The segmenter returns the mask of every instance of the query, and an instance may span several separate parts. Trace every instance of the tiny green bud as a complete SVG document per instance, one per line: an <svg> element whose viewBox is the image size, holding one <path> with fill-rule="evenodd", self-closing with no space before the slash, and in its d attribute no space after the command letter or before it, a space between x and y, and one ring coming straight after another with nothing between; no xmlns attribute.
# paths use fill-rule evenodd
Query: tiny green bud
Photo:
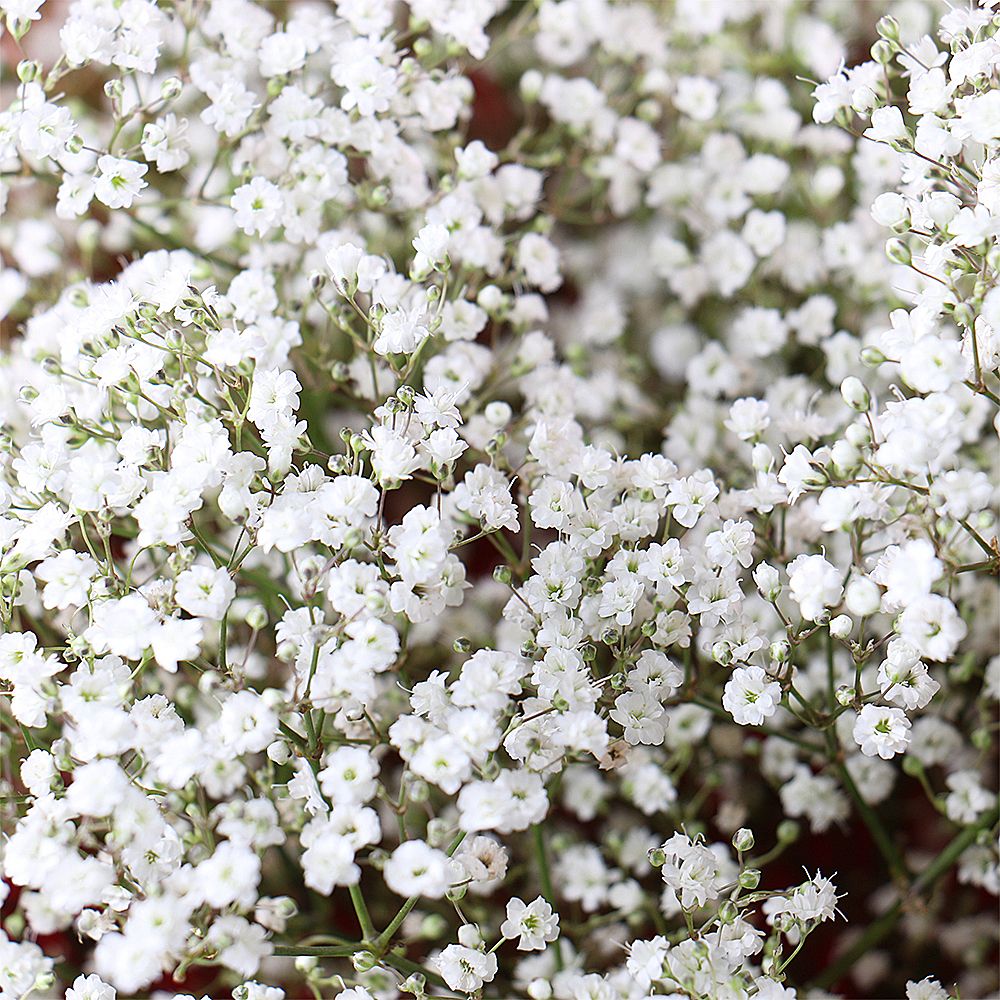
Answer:
<svg viewBox="0 0 1000 1000"><path fill-rule="evenodd" d="M399 987L400 991L414 994L415 996L420 997L424 996L426 991L426 979L424 975L420 973L412 973Z"/></svg>
<svg viewBox="0 0 1000 1000"><path fill-rule="evenodd" d="M748 868L739 873L738 882L741 887L748 890L756 889L760 882L761 874L760 869Z"/></svg>
<svg viewBox="0 0 1000 1000"><path fill-rule="evenodd" d="M854 687L844 684L837 688L835 694L838 704L844 707L848 706L855 700L856 694Z"/></svg>
<svg viewBox="0 0 1000 1000"><path fill-rule="evenodd" d="M498 565L493 572L493 577L495 581L504 585L509 586L512 581L512 573L510 567L506 565Z"/></svg>
<svg viewBox="0 0 1000 1000"><path fill-rule="evenodd" d="M776 832L778 841L783 844L790 844L794 842L799 838L801 830L800 824L793 820L786 819L779 824Z"/></svg>
<svg viewBox="0 0 1000 1000"><path fill-rule="evenodd" d="M165 79L161 85L161 99L166 102L173 101L181 94L183 87L182 80L176 76L172 76Z"/></svg>
<svg viewBox="0 0 1000 1000"><path fill-rule="evenodd" d="M872 45L870 52L873 60L883 66L888 65L891 61L894 54L893 45L884 39L880 39Z"/></svg>
<svg viewBox="0 0 1000 1000"><path fill-rule="evenodd" d="M659 868L665 864L666 858L665 851L660 847L650 849L647 853L647 858L650 865L654 867Z"/></svg>
<svg viewBox="0 0 1000 1000"><path fill-rule="evenodd" d="M31 60L21 60L17 66L17 75L19 80L23 83L27 84L32 82L37 79L41 72L41 65L37 61Z"/></svg>
<svg viewBox="0 0 1000 1000"><path fill-rule="evenodd" d="M472 644L468 637L457 637L453 644L453 650L457 653L462 654L466 654L470 652L472 648Z"/></svg>
<svg viewBox="0 0 1000 1000"><path fill-rule="evenodd" d="M732 839L732 844L737 851L744 852L752 850L755 843L755 839L752 831L748 828L743 827L737 830Z"/></svg>
<svg viewBox="0 0 1000 1000"><path fill-rule="evenodd" d="M721 640L713 644L711 652L713 660L723 666L728 666L732 661L732 650L729 642Z"/></svg>
<svg viewBox="0 0 1000 1000"><path fill-rule="evenodd" d="M900 38L898 21L890 15L885 15L879 19L876 26L876 30L879 36L883 39L898 46Z"/></svg>
<svg viewBox="0 0 1000 1000"><path fill-rule="evenodd" d="M266 608L261 604L254 604L247 612L245 616L245 623L254 631L260 631L266 627L268 620L268 616Z"/></svg>
<svg viewBox="0 0 1000 1000"><path fill-rule="evenodd" d="M867 346L860 351L860 358L862 362L866 367L875 368L886 362L887 358L882 351L875 347Z"/></svg>
<svg viewBox="0 0 1000 1000"><path fill-rule="evenodd" d="M352 956L352 963L355 970L362 973L371 971L378 963L377 957L370 951L364 950L356 953Z"/></svg>
<svg viewBox="0 0 1000 1000"><path fill-rule="evenodd" d="M887 241L885 245L885 251L887 256L891 261L908 267L912 262L912 254L907 244L902 240L898 238L892 238Z"/></svg>

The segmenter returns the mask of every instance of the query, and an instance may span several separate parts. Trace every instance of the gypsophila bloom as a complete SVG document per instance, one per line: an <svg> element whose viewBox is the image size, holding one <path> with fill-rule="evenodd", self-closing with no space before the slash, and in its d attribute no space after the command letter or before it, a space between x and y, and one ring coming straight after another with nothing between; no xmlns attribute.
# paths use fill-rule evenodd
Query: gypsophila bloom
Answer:
<svg viewBox="0 0 1000 1000"><path fill-rule="evenodd" d="M485 1000L662 997L775 1000L845 991L924 997L995 995L997 930L985 897L1000 892L997 828L997 544L1000 402L1000 20L993 4L887 0L866 4L455 0L313 3L0 0L8 72L0 89L0 820L0 993L5 997L142 998L197 974L196 994L262 1000L311 995L350 1000L451 991ZM784 884L770 864L781 852L816 853L815 837L852 898L843 921L833 877ZM918 962L933 931L937 980ZM920 888L922 908L899 904L905 886Z"/></svg>

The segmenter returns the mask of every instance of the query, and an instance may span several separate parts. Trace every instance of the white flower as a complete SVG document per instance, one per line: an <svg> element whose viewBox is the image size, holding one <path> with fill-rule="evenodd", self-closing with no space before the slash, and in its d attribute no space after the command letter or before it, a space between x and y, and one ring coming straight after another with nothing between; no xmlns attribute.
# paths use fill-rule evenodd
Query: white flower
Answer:
<svg viewBox="0 0 1000 1000"><path fill-rule="evenodd" d="M484 984L492 981L498 970L496 954L484 952L457 944L450 944L436 957L436 966L449 988L471 994L481 989Z"/></svg>
<svg viewBox="0 0 1000 1000"><path fill-rule="evenodd" d="M508 901L506 907L506 920L501 924L500 933L507 939L518 939L517 946L519 950L529 951L536 950L544 950L548 942L554 941L558 936L559 916L553 913L552 908L546 900L539 896L531 904L526 904L518 898L513 898Z"/></svg>
<svg viewBox="0 0 1000 1000"><path fill-rule="evenodd" d="M410 840L399 845L392 853L385 865L383 873L387 886L400 896L407 897L416 895L431 898L442 898L450 885L449 860L445 853L419 840Z"/></svg>
<svg viewBox="0 0 1000 1000"><path fill-rule="evenodd" d="M279 222L284 203L281 191L276 185L262 177L254 177L249 183L239 186L232 196L230 203L235 213L234 219L237 226L248 235L264 235Z"/></svg>
<svg viewBox="0 0 1000 1000"><path fill-rule="evenodd" d="M141 190L147 186L147 182L142 179L149 169L146 165L108 155L103 155L98 158L97 165L99 172L95 179L94 193L98 200L111 209L129 208Z"/></svg>
<svg viewBox="0 0 1000 1000"><path fill-rule="evenodd" d="M725 686L722 702L725 709L730 712L736 722L742 725L759 725L776 712L781 696L781 685L770 679L760 666L736 667Z"/></svg>
<svg viewBox="0 0 1000 1000"><path fill-rule="evenodd" d="M839 602L843 593L843 585L841 575L836 568L821 555L807 555L803 554L796 557L788 566L790 596L798 603L802 617L812 621L818 621L825 613L825 609L836 606Z"/></svg>
<svg viewBox="0 0 1000 1000"><path fill-rule="evenodd" d="M872 704L864 705L856 717L853 729L853 738L865 756L878 756L884 759L890 759L897 754L904 752L909 741L910 720L906 716L903 711L897 708L887 708Z"/></svg>

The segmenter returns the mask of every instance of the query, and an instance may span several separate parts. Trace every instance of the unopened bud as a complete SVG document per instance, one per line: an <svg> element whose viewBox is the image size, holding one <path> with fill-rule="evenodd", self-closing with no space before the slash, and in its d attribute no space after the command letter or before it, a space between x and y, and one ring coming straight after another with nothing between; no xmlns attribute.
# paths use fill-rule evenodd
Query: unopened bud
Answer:
<svg viewBox="0 0 1000 1000"><path fill-rule="evenodd" d="M892 238L887 241L885 245L885 251L887 256L891 261L908 267L912 262L912 255L909 247L903 240L896 238Z"/></svg>
<svg viewBox="0 0 1000 1000"><path fill-rule="evenodd" d="M783 844L789 844L794 842L799 838L801 830L799 823L793 820L786 819L779 824L776 832L778 841Z"/></svg>
<svg viewBox="0 0 1000 1000"><path fill-rule="evenodd" d="M21 60L17 66L17 75L19 80L23 83L27 84L33 82L41 73L41 65L37 61L31 60Z"/></svg>
<svg viewBox="0 0 1000 1000"><path fill-rule="evenodd" d="M894 53L893 45L884 39L880 39L872 45L870 52L873 60L881 65L885 66L892 60Z"/></svg>
<svg viewBox="0 0 1000 1000"><path fill-rule="evenodd" d="M743 889L752 890L757 888L760 882L761 876L760 870L755 868L747 868L740 872L738 879L738 883Z"/></svg>
<svg viewBox="0 0 1000 1000"><path fill-rule="evenodd" d="M860 353L860 359L865 366L871 368L875 368L884 363L887 359L884 353L876 347L869 346L862 349Z"/></svg>
<svg viewBox="0 0 1000 1000"><path fill-rule="evenodd" d="M161 99L166 102L174 100L181 94L183 87L180 77L172 76L164 80L161 86Z"/></svg>
<svg viewBox="0 0 1000 1000"><path fill-rule="evenodd" d="M859 412L865 412L869 409L871 402L870 393L863 383L855 376L849 376L841 382L840 390L842 397L849 407Z"/></svg>
<svg viewBox="0 0 1000 1000"><path fill-rule="evenodd" d="M744 852L754 849L755 839L752 831L748 828L743 827L737 830L732 839L733 846L737 851Z"/></svg>
<svg viewBox="0 0 1000 1000"><path fill-rule="evenodd" d="M355 953L352 957L352 963L355 970L362 973L370 971L378 964L377 957L371 951L363 950Z"/></svg>
<svg viewBox="0 0 1000 1000"><path fill-rule="evenodd" d="M876 30L880 38L884 39L889 42L898 45L900 38L898 21L890 15L885 15L879 19L876 26Z"/></svg>
<svg viewBox="0 0 1000 1000"><path fill-rule="evenodd" d="M853 622L849 615L838 615L830 621L829 628L831 636L837 639L846 639L850 634L853 628Z"/></svg>
<svg viewBox="0 0 1000 1000"><path fill-rule="evenodd" d="M533 1000L550 1000L553 994L552 987L548 980L541 978L536 978L529 983L527 990L528 996Z"/></svg>

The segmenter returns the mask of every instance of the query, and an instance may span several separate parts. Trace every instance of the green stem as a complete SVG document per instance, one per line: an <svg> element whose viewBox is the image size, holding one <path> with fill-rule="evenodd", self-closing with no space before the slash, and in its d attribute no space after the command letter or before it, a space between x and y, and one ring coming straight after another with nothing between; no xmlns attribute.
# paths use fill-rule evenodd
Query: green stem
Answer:
<svg viewBox="0 0 1000 1000"><path fill-rule="evenodd" d="M357 944L314 946L292 945L274 945L273 955L277 957L348 957L365 948L362 942Z"/></svg>
<svg viewBox="0 0 1000 1000"><path fill-rule="evenodd" d="M827 989L841 979L861 957L867 954L890 933L902 914L905 904L931 886L950 869L960 856L977 838L980 832L993 826L1000 817L1000 809L995 808L975 824L966 828L951 841L916 879L908 893L897 900L889 910L867 928L855 944L821 974L813 983L814 988Z"/></svg>
<svg viewBox="0 0 1000 1000"><path fill-rule="evenodd" d="M874 809L864 800L844 763L838 761L835 765L840 778L855 804L856 808L887 864L890 873L894 880L902 886L909 884L909 874L902 857ZM829 743L833 742L832 732L828 731ZM831 747L831 756L835 751Z"/></svg>
<svg viewBox="0 0 1000 1000"><path fill-rule="evenodd" d="M373 948L380 957L385 952L395 933L421 897L417 896L412 896L405 902L386 928L381 934L375 937L373 931ZM448 857L452 856L465 838L466 834L462 832L455 837L447 849Z"/></svg>
<svg viewBox="0 0 1000 1000"><path fill-rule="evenodd" d="M364 941L368 942L374 940L376 933L362 893L358 884L354 884L349 887L350 896L360 925Z"/></svg>
<svg viewBox="0 0 1000 1000"><path fill-rule="evenodd" d="M547 855L542 824L536 824L532 829L536 860L538 866L543 896L553 909L557 907ZM557 971L562 971L563 965L561 942L556 941L554 952Z"/></svg>

